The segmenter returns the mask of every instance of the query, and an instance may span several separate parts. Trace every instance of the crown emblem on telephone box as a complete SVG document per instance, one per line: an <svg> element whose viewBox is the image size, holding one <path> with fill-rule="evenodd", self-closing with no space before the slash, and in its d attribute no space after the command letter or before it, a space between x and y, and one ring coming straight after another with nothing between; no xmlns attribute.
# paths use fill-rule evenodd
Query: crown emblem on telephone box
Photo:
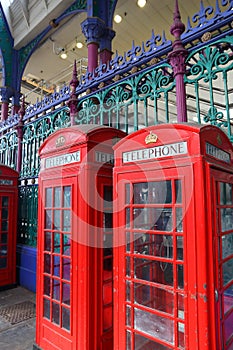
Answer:
<svg viewBox="0 0 233 350"><path fill-rule="evenodd" d="M149 134L149 135L146 136L145 141L146 144L155 143L156 143L158 138L156 134L154 134L151 130Z"/></svg>

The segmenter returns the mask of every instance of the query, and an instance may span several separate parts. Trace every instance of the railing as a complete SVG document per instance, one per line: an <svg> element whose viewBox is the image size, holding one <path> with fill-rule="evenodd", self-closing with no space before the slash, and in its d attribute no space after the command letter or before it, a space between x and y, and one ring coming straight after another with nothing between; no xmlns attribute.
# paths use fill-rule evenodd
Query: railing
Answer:
<svg viewBox="0 0 233 350"><path fill-rule="evenodd" d="M160 123L176 122L177 118L176 103L178 96L172 67L167 58L172 49L171 43L167 41L164 36L159 38L153 34L151 39L145 44L140 47L132 46L128 53L121 57L117 54L108 66L101 66L94 72L82 77L77 88L78 100L77 104L78 112L75 120L76 124L83 124L92 123L113 126L129 133L140 128ZM187 50L186 67L185 81L188 122L207 123L223 128L233 143L233 76L233 41L231 24L233 17L231 8L226 1L222 1L222 5L228 8L223 14L217 7L212 18L205 23L199 12L198 34L188 24L188 29L183 36L183 41ZM38 156L39 147L48 136L56 130L70 125L69 108L64 104L69 98L69 88L65 87L60 93L53 94L41 102L28 108L23 118L22 161L20 176L19 197L20 211L19 215L18 242L34 246L36 242L37 220L37 203L38 189L37 180L40 162ZM18 155L18 136L16 128L19 118L17 114L1 124L0 128L2 135L0 141L0 161L14 168L16 167ZM205 36L209 41L203 42L204 27L209 29L213 28L213 33Z"/></svg>

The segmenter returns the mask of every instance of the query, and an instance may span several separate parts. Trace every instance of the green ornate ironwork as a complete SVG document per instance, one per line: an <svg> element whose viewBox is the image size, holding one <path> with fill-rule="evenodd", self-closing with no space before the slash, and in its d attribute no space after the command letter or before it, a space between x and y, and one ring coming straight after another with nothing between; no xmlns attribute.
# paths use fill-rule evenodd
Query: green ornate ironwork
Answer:
<svg viewBox="0 0 233 350"><path fill-rule="evenodd" d="M39 173L39 159L38 152L39 148L45 139L56 130L61 128L70 126L70 118L68 114L69 108L65 107L60 110L50 114L46 115L38 120L28 124L24 126L22 146L22 165L20 177L25 178L37 177Z"/></svg>
<svg viewBox="0 0 233 350"><path fill-rule="evenodd" d="M160 122L169 122L172 118L172 112L169 108L169 97L171 101L175 84L172 75L170 64L165 63L158 66L136 74L128 78L118 82L110 87L103 89L80 100L78 106L79 112L76 120L77 124L92 123L111 126L129 132L151 125L157 124ZM162 109L163 113L160 112Z"/></svg>
<svg viewBox="0 0 233 350"><path fill-rule="evenodd" d="M25 244L36 248L37 240L37 221L38 199L38 185L29 185L25 184L25 186L19 186L19 203L18 226L18 243Z"/></svg>
<svg viewBox="0 0 233 350"><path fill-rule="evenodd" d="M186 86L188 106L189 110L191 110L192 102L188 102L192 97L195 102L193 105L192 116L195 113L197 123L209 123L224 129L233 143L233 139L232 126L231 126L233 114L233 85L232 81L233 75L233 60L232 51L233 37L227 37L221 40L215 42L193 52L188 56L186 61L188 69L185 80Z"/></svg>
<svg viewBox="0 0 233 350"><path fill-rule="evenodd" d="M3 136L0 139L0 163L7 165L16 170L17 161L18 147L18 143L17 132L13 131Z"/></svg>

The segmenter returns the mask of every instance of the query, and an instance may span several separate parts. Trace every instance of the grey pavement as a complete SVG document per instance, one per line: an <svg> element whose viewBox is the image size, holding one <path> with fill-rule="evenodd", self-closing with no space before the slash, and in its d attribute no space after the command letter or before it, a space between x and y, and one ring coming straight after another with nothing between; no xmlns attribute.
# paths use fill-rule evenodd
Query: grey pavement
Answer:
<svg viewBox="0 0 233 350"><path fill-rule="evenodd" d="M32 350L35 336L35 294L21 287L15 287L17 288L9 289L4 291L0 291L0 350Z"/></svg>

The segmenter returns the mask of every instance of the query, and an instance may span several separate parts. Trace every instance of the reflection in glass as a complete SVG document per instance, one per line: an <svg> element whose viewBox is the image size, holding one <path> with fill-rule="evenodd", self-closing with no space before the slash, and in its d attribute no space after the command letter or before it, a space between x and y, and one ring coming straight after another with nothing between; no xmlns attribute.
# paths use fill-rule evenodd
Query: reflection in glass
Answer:
<svg viewBox="0 0 233 350"><path fill-rule="evenodd" d="M125 217L126 223L126 227L129 228L130 226L130 208L126 208L126 219Z"/></svg>
<svg viewBox="0 0 233 350"><path fill-rule="evenodd" d="M108 207L113 203L111 203L113 199L113 194L112 187L110 186L104 186L104 207Z"/></svg>
<svg viewBox="0 0 233 350"><path fill-rule="evenodd" d="M158 310L167 313L174 315L174 293L170 291L166 291L166 290L151 286L141 283L135 283L134 286L134 297L135 303L145 306L149 308Z"/></svg>
<svg viewBox="0 0 233 350"><path fill-rule="evenodd" d="M130 263L131 261L129 256L126 256L126 275L129 276L130 276L131 268L131 264Z"/></svg>
<svg viewBox="0 0 233 350"><path fill-rule="evenodd" d="M60 210L54 210L54 229L60 230L61 229L60 216Z"/></svg>
<svg viewBox="0 0 233 350"><path fill-rule="evenodd" d="M153 337L169 342L170 344L174 344L174 321L161 316L160 316L135 308L134 321L134 328Z"/></svg>
<svg viewBox="0 0 233 350"><path fill-rule="evenodd" d="M54 323L59 325L60 323L60 308L58 304L56 303L52 303L52 322L54 322Z"/></svg>
<svg viewBox="0 0 233 350"><path fill-rule="evenodd" d="M46 188L45 191L45 207L52 207L52 188Z"/></svg>
<svg viewBox="0 0 233 350"><path fill-rule="evenodd" d="M62 327L67 330L70 330L70 310L64 307L62 307Z"/></svg>
<svg viewBox="0 0 233 350"><path fill-rule="evenodd" d="M164 268L163 267L159 261L153 261L146 259L144 259L134 258L134 277L138 279L144 280L149 282L153 280L156 284L157 283L173 286L173 264L167 262Z"/></svg>
<svg viewBox="0 0 233 350"><path fill-rule="evenodd" d="M55 187L54 190L54 207L60 207L62 206L61 197L61 187Z"/></svg>
<svg viewBox="0 0 233 350"><path fill-rule="evenodd" d="M70 231L71 227L71 221L70 214L70 210L63 210L63 231Z"/></svg>
<svg viewBox="0 0 233 350"><path fill-rule="evenodd" d="M52 228L52 210L45 210L45 228L50 229Z"/></svg>
<svg viewBox="0 0 233 350"><path fill-rule="evenodd" d="M223 205L232 205L233 203L233 197L232 184L228 183L220 182L220 204Z"/></svg>
<svg viewBox="0 0 233 350"><path fill-rule="evenodd" d="M43 312L43 316L48 319L50 319L50 301L44 298L43 301L44 299Z"/></svg>
<svg viewBox="0 0 233 350"><path fill-rule="evenodd" d="M1 235L1 242L6 244L7 243L7 239L8 235L9 234L5 233Z"/></svg>
<svg viewBox="0 0 233 350"><path fill-rule="evenodd" d="M58 233L54 233L54 252L56 253L60 253L60 234Z"/></svg>
<svg viewBox="0 0 233 350"><path fill-rule="evenodd" d="M133 213L134 227L134 228L143 229L157 230L162 231L172 231L172 209L170 208L135 208Z"/></svg>
<svg viewBox="0 0 233 350"><path fill-rule="evenodd" d="M126 251L129 252L131 251L131 247L130 249L131 246L130 241L131 241L131 237L130 232L126 232Z"/></svg>
<svg viewBox="0 0 233 350"><path fill-rule="evenodd" d="M183 232L183 213L182 208L176 208L176 231L179 232Z"/></svg>
<svg viewBox="0 0 233 350"><path fill-rule="evenodd" d="M68 208L72 207L71 206L71 186L64 186L63 191L63 207Z"/></svg>
<svg viewBox="0 0 233 350"><path fill-rule="evenodd" d="M6 256L7 255L7 251L8 249L7 245L3 245L1 246L0 247L0 255L2 256Z"/></svg>
<svg viewBox="0 0 233 350"><path fill-rule="evenodd" d="M61 259L63 260L62 269L62 278L68 280L70 280L70 259L65 258Z"/></svg>
<svg viewBox="0 0 233 350"><path fill-rule="evenodd" d="M230 233L230 234L222 236L221 238L222 240L222 257L223 259L233 254L233 233Z"/></svg>
<svg viewBox="0 0 233 350"><path fill-rule="evenodd" d="M228 231L229 230L233 230L233 208L225 208L221 209L221 222L222 232Z"/></svg>
<svg viewBox="0 0 233 350"><path fill-rule="evenodd" d="M2 221L1 228L2 231L8 231L8 221Z"/></svg>
<svg viewBox="0 0 233 350"><path fill-rule="evenodd" d="M53 299L58 300L56 301L60 301L60 280L53 280Z"/></svg>
<svg viewBox="0 0 233 350"><path fill-rule="evenodd" d="M171 181L159 181L155 182L147 182L137 183L133 185L134 201L135 204L145 204L143 203L156 204L160 203L163 204L172 203L172 190Z"/></svg>
<svg viewBox="0 0 233 350"><path fill-rule="evenodd" d="M0 257L0 269L8 267L7 266L7 258Z"/></svg>
<svg viewBox="0 0 233 350"><path fill-rule="evenodd" d="M126 281L126 300L129 301L130 301L130 286L132 282L127 280Z"/></svg>
<svg viewBox="0 0 233 350"><path fill-rule="evenodd" d="M66 283L62 283L62 302L67 305L70 305L70 285Z"/></svg>
<svg viewBox="0 0 233 350"><path fill-rule="evenodd" d="M182 191L181 180L175 180L175 188L176 198L175 202L179 204L180 203L182 203Z"/></svg>
<svg viewBox="0 0 233 350"><path fill-rule="evenodd" d="M177 260L179 260L183 261L183 238L182 236L178 236L176 237L177 241Z"/></svg>
<svg viewBox="0 0 233 350"><path fill-rule="evenodd" d="M57 255L53 256L53 275L59 277L60 275L60 256L55 256Z"/></svg>
<svg viewBox="0 0 233 350"><path fill-rule="evenodd" d="M125 204L129 204L130 202L130 184L126 184L125 187Z"/></svg>
<svg viewBox="0 0 233 350"><path fill-rule="evenodd" d="M225 335L226 343L231 337L232 335L233 337L233 329L232 322L233 316L233 312L231 312L225 320L224 325Z"/></svg>
<svg viewBox="0 0 233 350"><path fill-rule="evenodd" d="M232 307L233 309L233 286L232 284L229 288L224 291L223 297L224 313L225 315Z"/></svg>
<svg viewBox="0 0 233 350"><path fill-rule="evenodd" d="M177 271L178 283L178 287L179 289L183 289L184 287L184 272L183 265L177 265Z"/></svg>
<svg viewBox="0 0 233 350"><path fill-rule="evenodd" d="M50 232L45 232L45 242L44 246L45 244L44 249L47 251L51 251L51 247L52 233Z"/></svg>
<svg viewBox="0 0 233 350"><path fill-rule="evenodd" d="M178 322L178 337L179 349L184 349L185 347L184 348L185 344L185 324L181 322Z"/></svg>
<svg viewBox="0 0 233 350"><path fill-rule="evenodd" d="M50 274L51 274L51 256L48 254L44 254L44 272Z"/></svg>
<svg viewBox="0 0 233 350"><path fill-rule="evenodd" d="M3 221L5 218L5 220L8 219L8 209L2 208L1 213L1 217Z"/></svg>
<svg viewBox="0 0 233 350"><path fill-rule="evenodd" d="M131 326L131 306L126 305L126 324L127 326Z"/></svg>
<svg viewBox="0 0 233 350"><path fill-rule="evenodd" d="M48 296L50 296L50 278L48 276L44 276L44 294Z"/></svg>
<svg viewBox="0 0 233 350"><path fill-rule="evenodd" d="M63 239L63 254L67 256L70 256L70 252L71 254L70 249L70 235L66 234L64 234L62 235Z"/></svg>
<svg viewBox="0 0 233 350"><path fill-rule="evenodd" d="M5 196L3 196L2 199L2 207L8 207L9 199L9 197Z"/></svg>
<svg viewBox="0 0 233 350"><path fill-rule="evenodd" d="M233 258L229 260L224 263L223 264L222 268L223 272L223 281L224 285L228 284L229 282L233 281Z"/></svg>
<svg viewBox="0 0 233 350"><path fill-rule="evenodd" d="M127 330L126 333L126 350L131 350L131 332Z"/></svg>
<svg viewBox="0 0 233 350"><path fill-rule="evenodd" d="M106 232L107 231L110 229L112 229L113 225L113 217L112 212L104 212L103 218L104 218L103 226Z"/></svg>

